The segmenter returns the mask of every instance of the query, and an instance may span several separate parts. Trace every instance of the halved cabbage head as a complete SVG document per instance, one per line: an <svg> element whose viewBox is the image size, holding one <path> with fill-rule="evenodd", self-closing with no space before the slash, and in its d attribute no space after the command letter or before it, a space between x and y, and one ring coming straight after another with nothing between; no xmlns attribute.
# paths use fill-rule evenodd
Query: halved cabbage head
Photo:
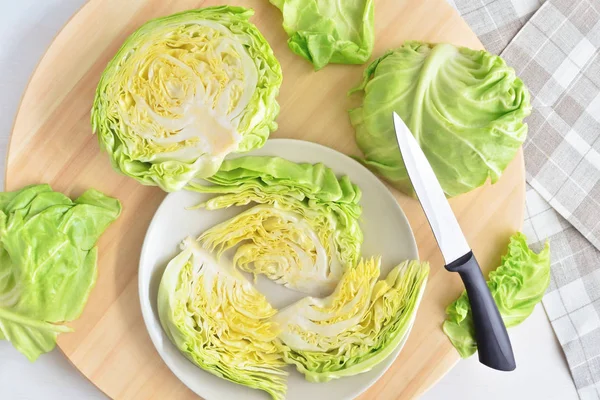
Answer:
<svg viewBox="0 0 600 400"><path fill-rule="evenodd" d="M380 259L361 260L355 268L347 270L332 295L323 299L307 297L280 311L274 318L283 330L279 336L286 346L284 357L287 362L295 365L309 382L323 382L368 371L392 353L408 334L424 290L429 270L428 264L415 261L406 261L394 268L384 280L378 280Z"/></svg>
<svg viewBox="0 0 600 400"><path fill-rule="evenodd" d="M169 338L186 357L204 370L235 383L266 391L275 399L284 399L286 390L284 364L281 353L282 344L277 337L279 331L271 318L276 312L261 294L232 265L220 264L193 239L187 238L182 245L183 251L168 264L161 281L158 296L158 308L160 321Z"/></svg>
<svg viewBox="0 0 600 400"><path fill-rule="evenodd" d="M98 133L101 146L109 153L114 168L146 185L157 185L166 191L175 191L184 187L192 178L209 176L216 172L225 156L232 152L245 151L262 146L270 133L278 127L274 121L280 109L276 99L282 80L281 68L268 43L253 24L247 21L254 11L239 7L220 6L187 11L147 22L129 37L104 71L98 86L92 110L92 124L94 131Z"/></svg>
<svg viewBox="0 0 600 400"><path fill-rule="evenodd" d="M190 183L190 189L202 192L220 194L199 206L211 210L254 203L267 205L244 213L209 230L202 237L209 247L222 252L244 241L236 254L237 265L246 271L263 274L291 288L315 295L323 296L331 293L345 269L355 266L358 260L363 237L358 221L362 211L359 202L361 195L360 189L345 176L338 179L333 171L322 164L299 164L277 157L258 157L248 156L225 161L219 171L207 180L212 186L202 185L196 182Z"/></svg>
<svg viewBox="0 0 600 400"><path fill-rule="evenodd" d="M301 214L291 211L287 211L268 205L258 205L210 229L201 235L200 239L206 247L220 254L238 245L233 258L234 265L242 270L255 274L263 274L274 281L292 289L316 296L325 296L331 293L342 276L343 268L339 258L331 252L336 247L333 236L335 229L334 220L325 220L329 225L321 226L316 215L305 219ZM308 209L306 214L317 214Z"/></svg>

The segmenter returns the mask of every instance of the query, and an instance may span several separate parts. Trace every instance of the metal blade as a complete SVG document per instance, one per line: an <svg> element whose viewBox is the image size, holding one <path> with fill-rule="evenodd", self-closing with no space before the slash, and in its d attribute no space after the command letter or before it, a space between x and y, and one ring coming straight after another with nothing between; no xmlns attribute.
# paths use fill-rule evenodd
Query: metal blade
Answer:
<svg viewBox="0 0 600 400"><path fill-rule="evenodd" d="M469 246L431 166L412 133L400 117L395 112L393 116L397 142L409 177L435 237L446 263L449 264L471 251Z"/></svg>

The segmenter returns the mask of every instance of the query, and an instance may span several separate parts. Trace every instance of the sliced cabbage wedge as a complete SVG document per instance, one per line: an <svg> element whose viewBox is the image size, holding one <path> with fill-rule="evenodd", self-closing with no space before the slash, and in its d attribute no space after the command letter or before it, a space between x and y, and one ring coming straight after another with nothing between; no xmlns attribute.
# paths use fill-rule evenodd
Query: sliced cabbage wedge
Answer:
<svg viewBox="0 0 600 400"><path fill-rule="evenodd" d="M200 238L206 247L220 255L225 251L238 246L233 257L233 264L242 270L256 275L263 274L272 280L289 288L316 296L325 296L331 293L342 276L343 268L338 258L329 256L335 247L333 235L336 226L321 226L311 223L318 221L317 214L307 210L312 218L305 218L297 212L283 210L270 205L258 205L241 214L206 231Z"/></svg>
<svg viewBox="0 0 600 400"><path fill-rule="evenodd" d="M262 146L271 132L278 128L274 120L280 110L276 100L282 80L281 68L268 43L255 26L248 21L254 11L240 7L219 6L187 11L147 22L128 38L102 74L93 104L91 120L94 131L98 134L101 147L109 154L114 168L146 185L157 185L166 191L175 191L183 188L192 178L209 176L216 172L225 156L230 153L247 151Z"/></svg>
<svg viewBox="0 0 600 400"><path fill-rule="evenodd" d="M256 203L268 206L245 213L212 229L202 237L209 247L222 252L244 241L244 245L237 251L236 264L246 271L266 276L293 289L320 296L331 293L345 269L355 266L359 258L363 237L358 220L362 211L359 201L361 196L360 189L346 177L338 178L331 169L322 164L299 164L277 157L264 157L249 156L226 160L216 174L206 179L211 185L196 182L190 183L190 189L205 193L219 194L198 206L211 210ZM265 248L266 243L273 247ZM308 285L312 279L313 286Z"/></svg>
<svg viewBox="0 0 600 400"><path fill-rule="evenodd" d="M286 389L284 363L281 353L282 345L277 337L279 332L272 318L277 312L267 301L241 274L230 265L218 263L212 255L193 239L187 237L182 244L182 252L169 263L161 280L158 296L158 310L161 323L167 335L184 356L203 369L229 381L265 391L274 399L284 399Z"/></svg>
<svg viewBox="0 0 600 400"><path fill-rule="evenodd" d="M298 371L304 374L307 380L313 382L324 382L369 371L392 353L408 334L425 287L429 269L428 264L415 261L406 261L396 267L382 280L377 280L380 270L380 259L361 260L356 267L346 271L332 295L323 299L307 297L280 311L274 318L282 330L279 336L286 346L284 357L287 362L295 365Z"/></svg>

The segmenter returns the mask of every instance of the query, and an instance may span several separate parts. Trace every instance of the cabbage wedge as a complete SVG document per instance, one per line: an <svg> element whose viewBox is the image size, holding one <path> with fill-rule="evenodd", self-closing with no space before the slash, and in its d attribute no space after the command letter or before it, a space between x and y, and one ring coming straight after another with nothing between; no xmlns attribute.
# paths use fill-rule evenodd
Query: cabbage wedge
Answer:
<svg viewBox="0 0 600 400"><path fill-rule="evenodd" d="M291 211L285 211L269 205L258 205L243 213L204 232L199 239L208 248L220 255L224 252L238 245L233 258L234 265L242 270L256 275L263 274L272 280L289 288L315 296L325 296L331 293L342 276L344 268L336 256L330 258L331 249L335 248L333 234L335 230L333 226L322 227L312 224L317 218L304 218L301 214Z"/></svg>
<svg viewBox="0 0 600 400"><path fill-rule="evenodd" d="M406 261L394 268L385 279L378 281L380 259L361 260L355 268L347 270L332 295L323 299L307 297L280 311L274 318L282 330L279 336L286 346L284 357L287 362L295 365L298 371L304 374L307 380L313 382L323 382L368 371L389 356L406 337L414 320L419 303L424 290L429 270L428 264L415 261Z"/></svg>
<svg viewBox="0 0 600 400"><path fill-rule="evenodd" d="M189 189L201 192L219 194L198 206L211 210L254 203L265 206L244 213L209 230L201 238L209 248L222 252L238 244L243 244L236 252L236 265L251 273L262 274L290 288L314 295L322 296L330 294L346 269L355 266L359 258L363 237L358 220L362 211L359 202L361 195L360 189L346 177L338 178L332 170L322 164L299 164L277 157L259 157L247 156L224 161L220 171L206 180L213 185L191 182Z"/></svg>
<svg viewBox="0 0 600 400"><path fill-rule="evenodd" d="M219 6L186 11L147 22L129 37L105 69L98 85L93 105L91 119L93 130L98 134L100 145L109 155L114 168L146 185L157 185L166 191L176 191L183 188L192 178L209 176L216 172L225 156L233 152L243 152L262 146L271 132L278 128L275 119L280 109L276 100L282 80L281 68L268 43L258 30L249 20L254 11L240 7Z"/></svg>
<svg viewBox="0 0 600 400"><path fill-rule="evenodd" d="M274 399L284 399L286 390L284 364L281 353L283 347L277 336L279 331L272 319L276 312L262 295L237 271L229 265L217 263L213 256L193 239L187 237L182 244L182 252L169 263L164 273L159 287L158 300L159 319L168 337L184 356L201 368L215 375L230 381L267 392Z"/></svg>

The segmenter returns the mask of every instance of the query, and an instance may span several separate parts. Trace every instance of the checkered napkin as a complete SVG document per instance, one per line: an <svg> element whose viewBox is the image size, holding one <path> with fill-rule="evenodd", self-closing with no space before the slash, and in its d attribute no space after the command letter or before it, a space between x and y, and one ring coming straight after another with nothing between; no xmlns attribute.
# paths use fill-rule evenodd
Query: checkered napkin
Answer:
<svg viewBox="0 0 600 400"><path fill-rule="evenodd" d="M480 40L488 51L499 55L512 40L531 17L541 6L545 0L447 0L461 15L471 28L478 36ZM575 2L578 0L570 0Z"/></svg>
<svg viewBox="0 0 600 400"><path fill-rule="evenodd" d="M528 120L529 132L524 148L527 179L527 203L524 230L534 248L540 249L546 238L551 242L552 262L552 281L542 303L565 353L580 399L600 399L600 51L600 0L467 0L448 0L471 26L488 50L502 55L529 87L532 95L533 113Z"/></svg>

